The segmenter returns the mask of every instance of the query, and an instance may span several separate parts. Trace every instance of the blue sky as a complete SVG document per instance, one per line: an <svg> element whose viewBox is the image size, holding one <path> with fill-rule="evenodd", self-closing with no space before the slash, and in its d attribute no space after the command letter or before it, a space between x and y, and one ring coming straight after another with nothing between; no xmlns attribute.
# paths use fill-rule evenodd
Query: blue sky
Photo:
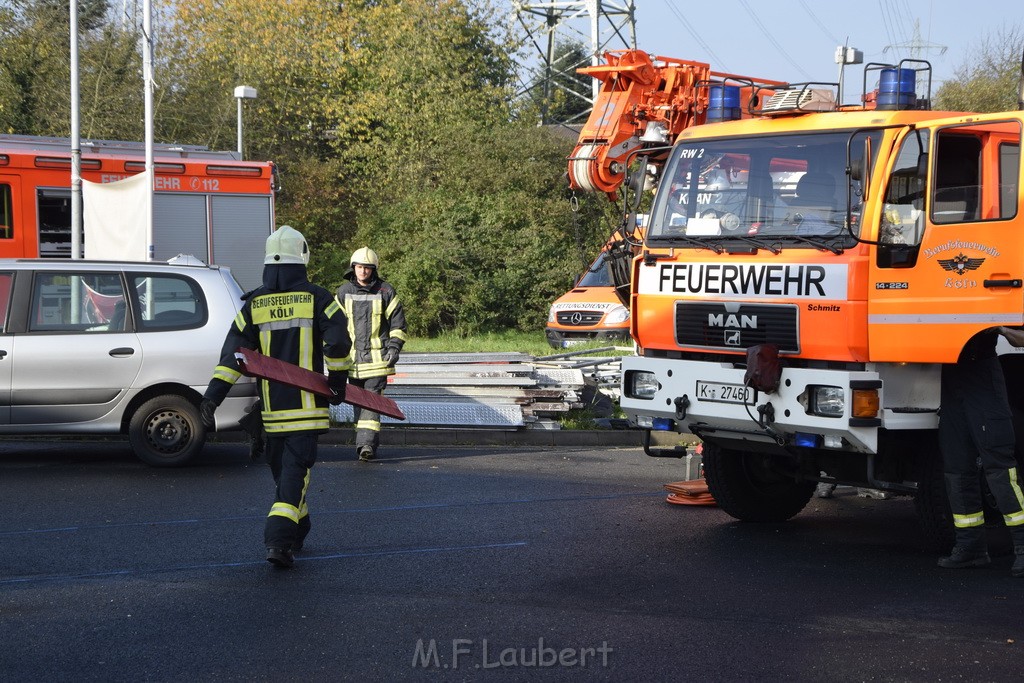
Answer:
<svg viewBox="0 0 1024 683"><path fill-rule="evenodd" d="M650 53L679 59L709 62L713 70L758 78L791 82L838 81L839 68L834 59L836 47L845 43L864 52L864 62L894 63L903 58L925 59L933 64L933 92L976 52L984 39L995 39L1001 30L1024 34L1024 2L1017 0L753 0L635 0L637 47ZM567 22L562 38L589 43L589 22L584 11L582 18ZM859 95L864 79L863 66L848 66L844 75L847 96ZM613 35L608 21L600 26L611 50L626 47ZM604 0L606 8L622 8L626 0ZM520 0L526 5L546 5L551 3ZM513 0L498 0L499 4L511 8ZM909 47L917 43L916 53Z"/></svg>
<svg viewBox="0 0 1024 683"><path fill-rule="evenodd" d="M635 0L637 47L657 55L709 62L714 70L783 81L837 81L839 68L834 61L835 47L846 42L864 53L864 61L892 63L905 56L929 60L933 68L933 89L964 63L985 37L994 38L1000 28L1024 28L1024 4L1018 0L987 0L976 3L960 0L862 0L858 2L837 2L825 0L716 0L702 3L691 0ZM846 68L845 83L859 92L863 77L863 66L851 66ZM915 21L920 48L915 56L906 46L915 43Z"/></svg>

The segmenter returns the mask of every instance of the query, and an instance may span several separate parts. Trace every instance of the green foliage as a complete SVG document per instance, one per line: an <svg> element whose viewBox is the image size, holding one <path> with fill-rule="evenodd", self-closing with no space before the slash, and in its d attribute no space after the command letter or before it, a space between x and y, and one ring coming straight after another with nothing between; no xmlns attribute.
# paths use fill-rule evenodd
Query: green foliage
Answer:
<svg viewBox="0 0 1024 683"><path fill-rule="evenodd" d="M953 111L992 112L1016 110L1024 34L1019 26L1004 26L980 42L970 53L966 62L957 68L954 79L945 82L937 91L935 97L935 108Z"/></svg>
<svg viewBox="0 0 1024 683"><path fill-rule="evenodd" d="M542 330L550 302L565 291L579 267L568 227L572 217L561 174L568 146L537 127L508 124L500 128L470 130L460 125L450 144L430 151L430 163L436 170L430 185L389 184L382 201L362 214L355 243L372 246L382 257L381 271L403 294L412 333L421 335L451 332L470 334L501 329ZM587 226L585 241L598 246L606 232L596 211L582 219Z"/></svg>
<svg viewBox="0 0 1024 683"><path fill-rule="evenodd" d="M584 198L579 212L570 209L565 163L576 138L516 122L513 46L497 23L495 0L358 0L340 3L317 0L157 0L154 21L154 123L156 140L234 150L237 103L232 90L242 83L258 89L258 98L244 102L245 156L276 161L283 188L276 201L277 221L303 230L312 247L311 276L328 288L340 283L352 250L366 244L383 256L382 274L399 288L414 334L479 334L508 328L541 334L550 302L565 291L611 233L610 204L602 197ZM70 131L68 3L64 0L10 0L0 6L0 130L24 134L67 136ZM79 0L82 136L141 141L144 135L139 28L120 17L121 2Z"/></svg>
<svg viewBox="0 0 1024 683"><path fill-rule="evenodd" d="M0 13L0 127L4 132L65 137L70 134L70 62L69 3L56 0L16 0ZM79 89L81 134L83 138L102 138L141 139L143 134L142 115L143 102L139 55L137 49L138 35L134 30L109 20L110 8L107 0L79 0L78 5L79 29Z"/></svg>

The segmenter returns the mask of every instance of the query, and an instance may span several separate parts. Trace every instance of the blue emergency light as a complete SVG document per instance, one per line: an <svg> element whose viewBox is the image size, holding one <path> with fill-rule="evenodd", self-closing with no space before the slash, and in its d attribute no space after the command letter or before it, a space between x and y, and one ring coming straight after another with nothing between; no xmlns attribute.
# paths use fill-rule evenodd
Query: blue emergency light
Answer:
<svg viewBox="0 0 1024 683"><path fill-rule="evenodd" d="M740 96L740 86L729 86L717 85L709 87L709 107L706 119L708 123L731 120L737 120L741 118Z"/></svg>

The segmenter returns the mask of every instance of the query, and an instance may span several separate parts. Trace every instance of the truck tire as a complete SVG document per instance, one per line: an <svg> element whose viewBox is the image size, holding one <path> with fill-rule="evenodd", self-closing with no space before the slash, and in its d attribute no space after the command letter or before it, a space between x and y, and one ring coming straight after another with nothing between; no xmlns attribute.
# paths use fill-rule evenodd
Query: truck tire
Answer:
<svg viewBox="0 0 1024 683"><path fill-rule="evenodd" d="M705 441L702 454L705 476L710 492L721 509L736 519L752 522L779 522L788 520L800 512L811 499L816 486L815 482L798 481L780 474L772 469L769 456L726 449Z"/></svg>
<svg viewBox="0 0 1024 683"><path fill-rule="evenodd" d="M914 497L915 508L923 534L925 543L930 550L940 553L948 553L955 541L952 515L944 480L943 461L937 442L933 448L925 448L918 451L917 475L918 489Z"/></svg>
<svg viewBox="0 0 1024 683"><path fill-rule="evenodd" d="M926 543L931 550L941 553L948 553L955 543L955 531L945 483L943 461L939 447L936 442L933 447L925 448L918 453L918 490L915 496L915 506ZM978 478L982 490L987 540L991 554L999 556L1012 553L1012 545L1001 514L989 489L983 472L979 471ZM1014 426L1017 434L1024 434L1024 412L1014 407ZM1016 455L1018 463L1018 472L1024 471L1024 440L1017 438Z"/></svg>
<svg viewBox="0 0 1024 683"><path fill-rule="evenodd" d="M156 397L145 402L132 415L129 427L129 440L135 454L148 465L160 467L174 467L184 465L200 452L205 442L206 433L201 421L198 408L183 396L170 394Z"/></svg>

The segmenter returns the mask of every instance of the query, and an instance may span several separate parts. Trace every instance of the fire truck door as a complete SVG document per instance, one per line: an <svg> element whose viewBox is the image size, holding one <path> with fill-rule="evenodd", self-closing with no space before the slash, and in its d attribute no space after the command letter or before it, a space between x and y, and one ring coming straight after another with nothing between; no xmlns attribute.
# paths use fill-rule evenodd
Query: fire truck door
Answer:
<svg viewBox="0 0 1024 683"><path fill-rule="evenodd" d="M942 120L906 133L888 173L886 187L879 198L879 243L869 282L869 334L872 360L910 360L942 363L955 361L965 341L981 330L1006 325L1021 325L1024 320L1024 224L1020 182L1021 174L1020 142L1024 120L1017 112Z"/></svg>

